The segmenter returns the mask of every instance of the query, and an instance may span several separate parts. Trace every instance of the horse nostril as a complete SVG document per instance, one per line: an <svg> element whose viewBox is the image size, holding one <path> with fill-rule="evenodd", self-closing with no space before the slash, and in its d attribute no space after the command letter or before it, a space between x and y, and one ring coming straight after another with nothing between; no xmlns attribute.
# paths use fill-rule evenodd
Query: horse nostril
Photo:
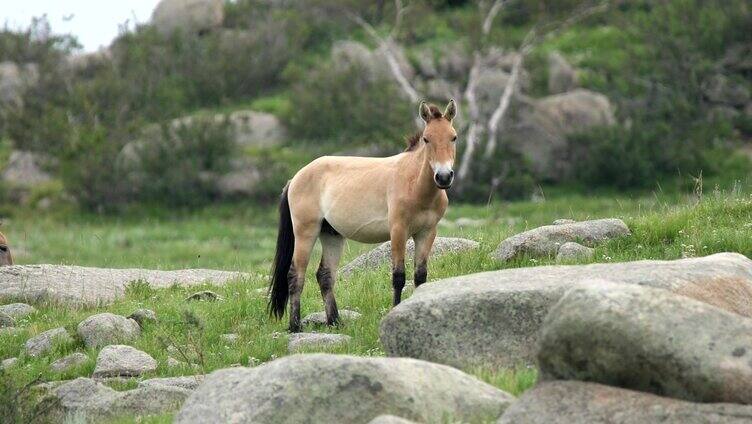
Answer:
<svg viewBox="0 0 752 424"><path fill-rule="evenodd" d="M454 172L455 171L451 170L449 172L449 178L453 178L454 176Z"/></svg>

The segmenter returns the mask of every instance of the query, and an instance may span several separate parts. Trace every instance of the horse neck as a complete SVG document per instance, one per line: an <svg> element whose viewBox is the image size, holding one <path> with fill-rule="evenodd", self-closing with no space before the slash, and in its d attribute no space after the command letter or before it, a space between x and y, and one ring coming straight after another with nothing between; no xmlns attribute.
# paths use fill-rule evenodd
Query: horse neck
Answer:
<svg viewBox="0 0 752 424"><path fill-rule="evenodd" d="M436 185L434 181L433 173L428 156L428 149L425 147L421 147L415 154L413 162L413 168L415 171L414 188L414 192L419 199L425 199L427 200L433 198L440 190Z"/></svg>

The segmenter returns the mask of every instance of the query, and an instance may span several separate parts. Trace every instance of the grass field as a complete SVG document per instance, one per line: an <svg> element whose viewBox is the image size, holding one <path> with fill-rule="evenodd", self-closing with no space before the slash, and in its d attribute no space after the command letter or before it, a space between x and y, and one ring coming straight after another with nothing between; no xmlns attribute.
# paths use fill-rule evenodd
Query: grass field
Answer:
<svg viewBox="0 0 752 424"><path fill-rule="evenodd" d="M250 272L251 278L221 287L209 287L225 298L220 302L185 302L185 297L201 288L153 290L144 284L132 283L124 299L105 307L78 309L47 304L36 305L39 311L20 323L18 332L0 333L0 359L18 356L25 340L42 331L63 325L74 335L77 324L89 315L105 311L126 315L141 307L155 310L159 322L146 326L134 346L151 354L159 363L158 371L147 377L192 374L192 369L167 368L167 346L174 345L180 351L176 359L193 361L203 373L237 364L252 366L287 354L286 322L272 321L265 313L267 274L274 247L276 218L274 209L250 207L217 207L191 213L153 213L143 216L117 217L56 215L16 217L5 222L2 229L16 248L18 263L56 263L108 267L137 267L167 269L202 267ZM467 237L481 242L479 251L442 257L429 264L429 281L464 274L502 268L488 256L503 238L526 229L546 224L557 218L586 219L608 217L624 218L634 234L630 237L613 241L596 249L595 262L680 258L684 256L700 256L723 251L735 251L752 257L752 198L743 193L706 193L702 201L696 196L663 195L621 196L552 196L541 202L492 203L487 206L452 205L446 219L451 222L461 217L485 220L481 226L466 228L443 224L438 235ZM392 291L387 267L360 272L338 282L335 288L339 307L360 311L363 318L336 328L315 329L351 335L351 344L328 351L358 355L385 355L378 339L379 320L389 311ZM85 349L80 339L40 358L25 358L0 377L0 405L27 382L68 379L92 374L97 351ZM471 369L467 371L515 395L534 385L536 370L521 368L512 370ZM49 363L72 351L86 351L89 361L77 369L61 374L51 373ZM311 265L302 303L302 314L323 310L320 296ZM342 264L371 247L355 243L348 243ZM503 267L544 265L551 260L520 259ZM19 400L4 414L25 414L30 410ZM234 344L224 343L219 336L226 333L237 333L240 339ZM170 422L170 416L162 416L146 422Z"/></svg>

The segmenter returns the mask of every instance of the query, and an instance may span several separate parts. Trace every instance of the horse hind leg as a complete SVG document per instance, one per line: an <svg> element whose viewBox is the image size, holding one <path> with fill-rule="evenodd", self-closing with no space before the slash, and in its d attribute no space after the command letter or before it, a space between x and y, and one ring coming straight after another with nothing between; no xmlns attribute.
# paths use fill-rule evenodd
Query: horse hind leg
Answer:
<svg viewBox="0 0 752 424"><path fill-rule="evenodd" d="M327 325L334 325L338 323L339 318L337 306L334 293L334 286L336 279L337 270L344 245L345 238L338 234L324 219L319 237L322 247L322 256L320 265L316 275L324 303L327 320Z"/></svg>
<svg viewBox="0 0 752 424"><path fill-rule="evenodd" d="M296 228L295 235L295 244L292 265L288 274L288 282L290 297L290 319L289 332L300 332L301 328L300 309L300 299L304 287L306 270L315 241L318 235L318 226L314 227L310 226Z"/></svg>

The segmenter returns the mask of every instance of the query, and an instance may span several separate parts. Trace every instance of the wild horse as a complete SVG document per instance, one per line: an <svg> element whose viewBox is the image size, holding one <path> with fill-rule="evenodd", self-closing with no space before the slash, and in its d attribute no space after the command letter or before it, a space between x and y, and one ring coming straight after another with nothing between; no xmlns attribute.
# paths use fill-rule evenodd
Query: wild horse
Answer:
<svg viewBox="0 0 752 424"><path fill-rule="evenodd" d="M446 192L454 180L453 164L455 158L457 134L451 123L458 110L452 99L443 113L434 105L420 103L419 114L425 124L423 131L409 138L407 150L397 155L384 158L326 156L316 159L298 171L283 190L279 209L280 217L277 244L270 285L269 312L279 319L284 315L288 298L290 303L290 332L300 331L300 297L303 289L306 270L316 238L321 239L322 259L316 275L325 305L327 323L333 326L339 319L334 293L335 277L345 239L368 243L377 243L391 240L393 304L399 304L405 281L405 251L408 238L413 237L415 244L415 286L423 284L427 277L427 262L437 231L437 224L444 214L448 204Z"/></svg>

